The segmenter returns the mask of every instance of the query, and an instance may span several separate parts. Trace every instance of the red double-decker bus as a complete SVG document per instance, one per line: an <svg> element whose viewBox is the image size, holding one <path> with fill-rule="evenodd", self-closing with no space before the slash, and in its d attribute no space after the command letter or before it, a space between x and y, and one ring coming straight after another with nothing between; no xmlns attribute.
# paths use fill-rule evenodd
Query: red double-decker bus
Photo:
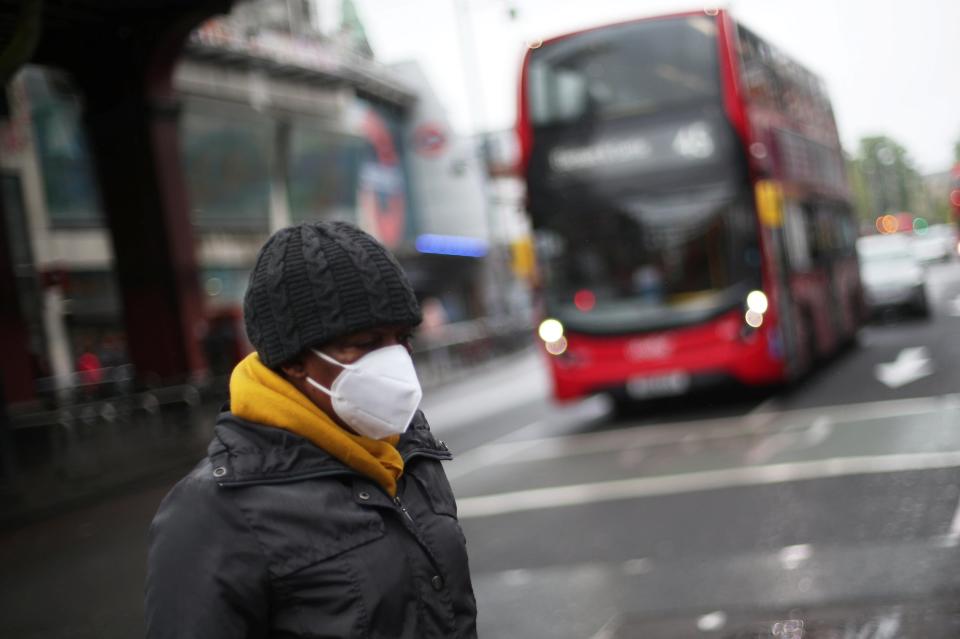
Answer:
<svg viewBox="0 0 960 639"><path fill-rule="evenodd" d="M821 79L721 11L706 11L629 21L552 38L527 52L521 76L518 133L540 274L539 292L543 315L539 333L550 360L558 400L606 391L624 399L683 393L698 386L731 380L754 386L795 379L854 335L864 316L855 244L857 229L849 201L842 151L831 106Z"/></svg>
<svg viewBox="0 0 960 639"><path fill-rule="evenodd" d="M960 225L960 163L958 163L952 168L951 175L949 198L954 223Z"/></svg>

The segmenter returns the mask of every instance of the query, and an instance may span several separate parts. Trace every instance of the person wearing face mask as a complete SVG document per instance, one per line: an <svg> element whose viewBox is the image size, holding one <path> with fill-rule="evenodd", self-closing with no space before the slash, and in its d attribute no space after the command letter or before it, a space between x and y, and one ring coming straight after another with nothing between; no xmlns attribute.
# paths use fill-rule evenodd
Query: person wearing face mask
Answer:
<svg viewBox="0 0 960 639"><path fill-rule="evenodd" d="M410 355L410 333L421 321L420 308L403 271L393 257L371 236L343 222L316 222L280 230L260 250L243 303L247 334L256 351L239 363L231 375L229 409L220 414L207 457L165 497L150 527L145 606L148 639L307 637L476 638L476 605L470 578L465 539L457 519L455 500L441 464L452 455L431 433L419 406L422 393Z"/></svg>

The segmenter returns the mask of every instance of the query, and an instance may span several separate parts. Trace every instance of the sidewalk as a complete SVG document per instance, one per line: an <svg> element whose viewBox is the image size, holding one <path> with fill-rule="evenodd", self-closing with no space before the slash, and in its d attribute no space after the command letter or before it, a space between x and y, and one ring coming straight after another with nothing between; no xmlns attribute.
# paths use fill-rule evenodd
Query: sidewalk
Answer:
<svg viewBox="0 0 960 639"><path fill-rule="evenodd" d="M157 405L146 411L118 413L102 409L117 404L118 398L109 398L87 405L22 417L18 433L21 439L19 473L0 484L0 500L5 505L0 515L0 528L9 527L109 495L131 486L186 469L202 457L211 438L216 416L225 400L224 391L195 393L196 399L175 406ZM423 407L437 433L445 433L492 414L548 397L548 381L540 354L531 346L460 368L425 385ZM64 417L72 412L79 412L81 417Z"/></svg>
<svg viewBox="0 0 960 639"><path fill-rule="evenodd" d="M465 425L528 403L548 399L550 395L550 385L548 373L543 356L535 347L531 346L515 353L495 358L465 371L454 380L425 390L421 408L427 416L433 431L439 434L451 432Z"/></svg>

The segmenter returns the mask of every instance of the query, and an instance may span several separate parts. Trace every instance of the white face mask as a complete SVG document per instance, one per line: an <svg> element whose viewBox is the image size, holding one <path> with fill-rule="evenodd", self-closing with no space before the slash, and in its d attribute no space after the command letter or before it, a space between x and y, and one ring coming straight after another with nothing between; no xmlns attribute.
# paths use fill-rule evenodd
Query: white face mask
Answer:
<svg viewBox="0 0 960 639"><path fill-rule="evenodd" d="M312 351L321 359L344 369L334 381L329 390L309 377L305 378L310 384L331 397L333 408L337 415L358 434L374 439L380 439L405 432L421 402L422 392L410 354L403 345L394 345L372 351L351 364L344 364L317 350Z"/></svg>

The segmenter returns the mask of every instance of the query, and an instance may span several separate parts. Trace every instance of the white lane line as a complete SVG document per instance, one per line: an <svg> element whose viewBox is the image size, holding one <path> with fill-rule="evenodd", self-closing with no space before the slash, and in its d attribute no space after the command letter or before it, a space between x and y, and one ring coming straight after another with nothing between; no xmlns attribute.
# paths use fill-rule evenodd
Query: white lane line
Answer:
<svg viewBox="0 0 960 639"><path fill-rule="evenodd" d="M766 462L778 454L787 450L795 450L811 448L823 442L832 434L834 429L832 420L827 415L820 415L807 428L800 430L786 429L762 440L745 454L745 458L748 463L755 464Z"/></svg>
<svg viewBox="0 0 960 639"><path fill-rule="evenodd" d="M758 405L744 415L744 425L754 434L760 435L770 431L772 425L781 415L777 398L771 397Z"/></svg>
<svg viewBox="0 0 960 639"><path fill-rule="evenodd" d="M530 570L524 569L513 569L501 573L501 578L504 585L511 587L520 587L528 585L531 582L533 575Z"/></svg>
<svg viewBox="0 0 960 639"><path fill-rule="evenodd" d="M633 559L627 560L621 564L621 571L628 576L636 576L650 573L654 568L652 560L648 558L637 558Z"/></svg>
<svg viewBox="0 0 960 639"><path fill-rule="evenodd" d="M765 485L854 475L942 469L960 466L960 451L834 458L759 466L752 466L660 476L645 477L535 489L465 498L458 500L460 519L467 519L620 500L737 487Z"/></svg>
<svg viewBox="0 0 960 639"><path fill-rule="evenodd" d="M954 393L949 394L945 395L941 398L943 404L944 410L955 410L960 408L960 394Z"/></svg>
<svg viewBox="0 0 960 639"><path fill-rule="evenodd" d="M499 437L486 444L477 447L455 457L445 470L447 477L451 480L459 478L488 466L507 462L509 458L518 454L538 444L539 440L535 439L508 443L498 443L507 438L521 436L523 433L541 428L545 422L537 420Z"/></svg>
<svg viewBox="0 0 960 639"><path fill-rule="evenodd" d="M952 518L950 526L946 534L939 536L936 541L936 545L947 548L952 548L960 546L960 499L958 499L958 503Z"/></svg>
<svg viewBox="0 0 960 639"><path fill-rule="evenodd" d="M827 413L835 423L880 417L889 417L910 415L942 409L944 403L950 395L931 396L891 400L885 400L806 408L785 412L784 415L801 416L816 416Z"/></svg>
<svg viewBox="0 0 960 639"><path fill-rule="evenodd" d="M668 426L638 426L602 432L543 438L518 442L505 442L498 438L470 452L484 455L492 463L518 463L616 451L624 451L635 448L746 436L752 434L751 428L743 423L731 424L730 418L699 422L694 432L682 427Z"/></svg>
<svg viewBox="0 0 960 639"><path fill-rule="evenodd" d="M960 504L959 502L953 518L950 529L950 534L960 537Z"/></svg>
<svg viewBox="0 0 960 639"><path fill-rule="evenodd" d="M753 409L752 409L746 413L748 416L758 414L776 412L776 407L778 402L776 397L771 397L756 405Z"/></svg>
<svg viewBox="0 0 960 639"><path fill-rule="evenodd" d="M545 444L561 438L555 437L523 439L525 435L543 428L550 423L545 419L532 422L509 432L459 455L447 466L446 473L449 479L457 479L487 466L511 462L513 458L531 449L544 446ZM552 418L560 427L569 420L581 422L599 418L610 409L606 401L603 397L591 397L572 407L568 413L563 413Z"/></svg>
<svg viewBox="0 0 960 639"><path fill-rule="evenodd" d="M698 617L697 624L697 628L702 632L715 632L723 629L727 622L727 614L723 611L715 611Z"/></svg>
<svg viewBox="0 0 960 639"><path fill-rule="evenodd" d="M812 447L829 437L835 425L865 419L892 418L960 408L953 395L946 395L802 409L777 413L753 413L752 417L770 419L761 428L739 416L687 421L660 425L641 425L606 431L527 440L518 443L504 441L508 436L495 439L461 456L475 455L486 464L522 463L656 446L678 444L695 445L699 442L751 436L772 430L773 418L782 423L787 423L779 433L771 432L772 437L790 433L805 433L810 439L805 447ZM454 475L459 477L478 468L471 467L466 471ZM830 413L829 423L823 423L824 413ZM756 460L761 463L765 458L761 456Z"/></svg>
<svg viewBox="0 0 960 639"><path fill-rule="evenodd" d="M431 424L431 429L436 433L447 434L482 420L511 410L528 403L547 402L550 392L549 376L546 368L535 353L518 361L507 363L503 369L479 374L474 378L452 382L450 385L426 391L421 407Z"/></svg>
<svg viewBox="0 0 960 639"><path fill-rule="evenodd" d="M537 420L509 432L455 457L445 470L449 480L467 475L487 466L506 463L529 449L542 446L544 441L551 441L556 438L540 438L522 439L526 434L537 431L548 425L547 420ZM572 418L575 422L583 422L598 418L608 411L609 407L605 399L601 397L592 397L579 402L566 413L562 413L553 418L559 427ZM518 441L508 441L514 438Z"/></svg>
<svg viewBox="0 0 960 639"><path fill-rule="evenodd" d="M957 545L960 541L960 500L958 500L958 504L953 516L947 538L950 542L950 545Z"/></svg>
<svg viewBox="0 0 960 639"><path fill-rule="evenodd" d="M564 456L581 455L652 446L739 437L752 434L756 428L756 424L745 424L740 416L678 422L659 425L639 425L601 432L542 438L517 442L503 441L529 430L534 430L543 423L537 422L524 427L520 431L499 437L464 454L459 459L471 456L483 459L485 463L515 463L551 459ZM602 397L594 397L583 401L574 409L580 419L589 419L601 416L609 408ZM778 416L777 412L769 412L776 404L776 398L770 398L752 409L748 415L765 418ZM475 469L471 469L456 475L460 476Z"/></svg>
<svg viewBox="0 0 960 639"><path fill-rule="evenodd" d="M448 479L457 479L487 466L506 463L516 456L558 438L539 438L523 439L525 434L539 430L548 425L547 419L540 419L495 438L486 443L471 449L461 455L456 456L446 469ZM571 419L576 422L584 422L604 416L610 408L603 397L590 397L571 407L569 411L558 415L552 418L557 425L562 427L564 423ZM508 441L514 438L518 441Z"/></svg>
<svg viewBox="0 0 960 639"><path fill-rule="evenodd" d="M783 547L778 554L778 559L785 570L795 570L812 556L813 552L813 548L809 543Z"/></svg>
<svg viewBox="0 0 960 639"><path fill-rule="evenodd" d="M598 631L591 636L591 639L615 639L617 630L619 625L619 614L614 614L602 625Z"/></svg>

